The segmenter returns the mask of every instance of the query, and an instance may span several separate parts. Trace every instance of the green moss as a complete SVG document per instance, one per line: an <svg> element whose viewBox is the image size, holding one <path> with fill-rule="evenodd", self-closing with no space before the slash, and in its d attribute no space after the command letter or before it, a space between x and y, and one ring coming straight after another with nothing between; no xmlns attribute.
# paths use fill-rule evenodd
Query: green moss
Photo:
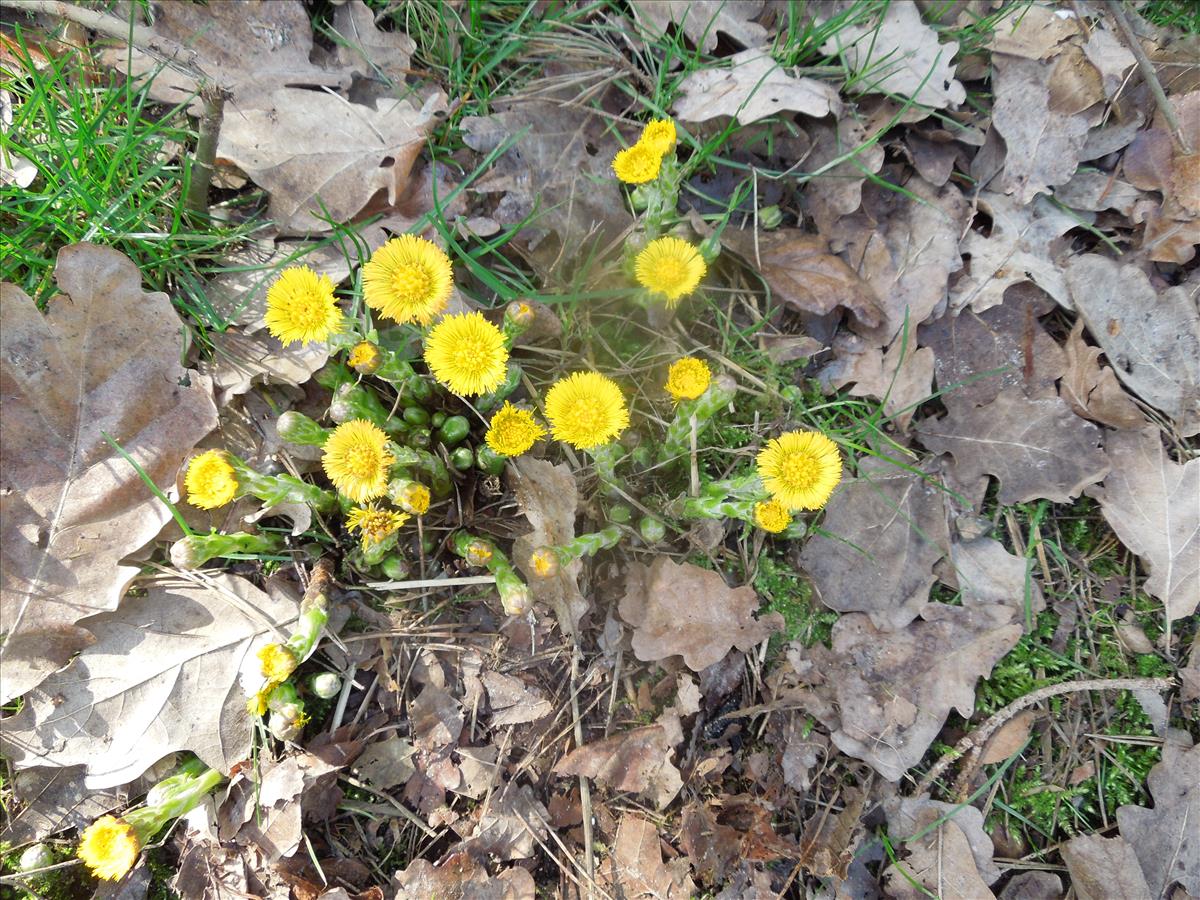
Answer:
<svg viewBox="0 0 1200 900"><path fill-rule="evenodd" d="M785 562L765 553L760 559L757 573L754 580L754 587L764 601L762 613L777 612L783 617L785 624L783 632L772 636L768 653L777 653L784 643L799 640L807 647L819 642L826 645L830 643L832 624L838 620L838 613L823 608L814 599L811 585L806 578Z"/></svg>

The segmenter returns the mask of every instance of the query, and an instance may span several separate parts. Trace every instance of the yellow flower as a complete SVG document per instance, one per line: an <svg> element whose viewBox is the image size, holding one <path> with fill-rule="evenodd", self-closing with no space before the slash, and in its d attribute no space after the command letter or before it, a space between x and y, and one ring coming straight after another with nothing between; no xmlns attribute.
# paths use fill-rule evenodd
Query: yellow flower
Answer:
<svg viewBox="0 0 1200 900"><path fill-rule="evenodd" d="M669 306L674 306L680 298L694 291L706 272L706 265L696 248L681 239L669 236L659 238L651 242L637 255L635 262L635 274L639 283L650 291L665 297Z"/></svg>
<svg viewBox="0 0 1200 900"><path fill-rule="evenodd" d="M119 880L132 868L140 852L141 843L132 826L123 819L106 814L92 822L83 833L78 850L78 855L98 878L109 880Z"/></svg>
<svg viewBox="0 0 1200 900"><path fill-rule="evenodd" d="M285 268L268 290L265 323L270 334L280 339L285 346L298 341L304 344L324 340L344 327L344 320L334 298L332 281L326 275L319 275L306 266Z"/></svg>
<svg viewBox="0 0 1200 900"><path fill-rule="evenodd" d="M426 336L424 358L435 378L456 394L469 396L487 393L498 387L504 382L507 372L508 352L502 332L477 312L445 316Z"/></svg>
<svg viewBox="0 0 1200 900"><path fill-rule="evenodd" d="M239 486L234 469L228 461L224 452L219 450L209 450L192 459L185 476L185 484L188 495L188 502L197 507L204 509L216 509L230 502L236 496Z"/></svg>
<svg viewBox="0 0 1200 900"><path fill-rule="evenodd" d="M529 563L534 573L541 577L550 577L557 573L559 566L558 559L552 548L542 547L532 552L529 559Z"/></svg>
<svg viewBox="0 0 1200 900"><path fill-rule="evenodd" d="M654 150L662 156L674 150L677 140L676 129L674 122L668 118L663 120L654 120L647 124L637 142Z"/></svg>
<svg viewBox="0 0 1200 900"><path fill-rule="evenodd" d="M756 525L763 530L772 533L779 533L785 530L792 521L792 517L788 509L777 500L773 498L767 501L757 503L754 508L754 517Z"/></svg>
<svg viewBox="0 0 1200 900"><path fill-rule="evenodd" d="M556 382L546 395L546 414L554 437L578 449L589 449L606 443L618 437L629 424L629 414L619 386L609 378L594 372L578 372Z"/></svg>
<svg viewBox="0 0 1200 900"><path fill-rule="evenodd" d="M712 374L708 365L701 359L690 357L684 357L673 363L669 368L666 388L675 401L696 399L706 391L711 381Z"/></svg>
<svg viewBox="0 0 1200 900"><path fill-rule="evenodd" d="M479 539L475 539L468 544L465 551L464 556L465 561L471 566L480 567L487 565L491 560L494 554L492 546L488 543Z"/></svg>
<svg viewBox="0 0 1200 900"><path fill-rule="evenodd" d="M360 532L362 550L367 550L371 545L380 543L400 528L410 518L407 514L392 510L378 508L374 503L368 503L364 506L352 508L346 521L349 528Z"/></svg>
<svg viewBox="0 0 1200 900"><path fill-rule="evenodd" d="M638 143L617 153L612 164L613 171L622 182L630 184L640 184L652 181L657 177L661 168L662 153L652 147L642 143Z"/></svg>
<svg viewBox="0 0 1200 900"><path fill-rule="evenodd" d="M382 357L379 347L370 341L361 341L352 348L347 361L348 365L361 374L371 375L379 369L382 362Z"/></svg>
<svg viewBox="0 0 1200 900"><path fill-rule="evenodd" d="M526 452L541 438L546 434L545 428L539 425L530 411L513 406L510 402L506 402L503 406L493 417L485 436L485 440L489 448L500 456L518 456Z"/></svg>
<svg viewBox="0 0 1200 900"><path fill-rule="evenodd" d="M339 425L326 441L323 448L322 465L328 477L338 491L351 500L360 504L386 493L389 467L395 460L386 448L387 436L380 428L365 420L357 419Z"/></svg>
<svg viewBox="0 0 1200 900"><path fill-rule="evenodd" d="M396 503L407 512L418 516L423 515L428 511L431 503L431 496L429 488L419 482L409 481L394 498Z"/></svg>
<svg viewBox="0 0 1200 900"><path fill-rule="evenodd" d="M392 239L375 251L370 260L362 269L364 302L385 316L401 323L415 322L427 326L445 308L453 288L453 274L450 259L440 248L426 239L407 234Z"/></svg>
<svg viewBox="0 0 1200 900"><path fill-rule="evenodd" d="M842 470L841 458L836 444L822 433L810 431L784 433L778 439L772 439L757 457L757 470L766 488L776 500L789 510L806 509L815 510L823 507L841 478Z"/></svg>
<svg viewBox="0 0 1200 900"><path fill-rule="evenodd" d="M287 679L295 669L298 663L294 653L284 645L273 642L262 647L257 654L259 661L261 674L271 686L278 685Z"/></svg>

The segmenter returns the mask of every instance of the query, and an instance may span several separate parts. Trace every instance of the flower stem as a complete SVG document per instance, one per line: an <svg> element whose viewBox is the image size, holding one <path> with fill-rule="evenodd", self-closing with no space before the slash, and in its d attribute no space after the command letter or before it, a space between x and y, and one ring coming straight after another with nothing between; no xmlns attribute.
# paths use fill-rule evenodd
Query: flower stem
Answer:
<svg viewBox="0 0 1200 900"><path fill-rule="evenodd" d="M668 426L667 432L658 454L658 463L681 459L689 454L690 450L693 417L697 434L702 432L714 415L731 403L736 394L736 383L727 375L719 375L712 383L702 396L690 401L681 401L676 407L675 416Z"/></svg>
<svg viewBox="0 0 1200 900"><path fill-rule="evenodd" d="M253 534L237 532L229 534L216 533L205 535L195 534L179 540L172 546L170 554L173 563L183 569L196 569L212 559L239 554L275 554L283 549L283 541L277 534Z"/></svg>
<svg viewBox="0 0 1200 900"><path fill-rule="evenodd" d="M494 576L504 611L509 615L522 615L528 611L532 601L528 586L518 576L507 557L492 541L474 536L465 531L460 531L452 538L453 551L472 565L482 565Z"/></svg>

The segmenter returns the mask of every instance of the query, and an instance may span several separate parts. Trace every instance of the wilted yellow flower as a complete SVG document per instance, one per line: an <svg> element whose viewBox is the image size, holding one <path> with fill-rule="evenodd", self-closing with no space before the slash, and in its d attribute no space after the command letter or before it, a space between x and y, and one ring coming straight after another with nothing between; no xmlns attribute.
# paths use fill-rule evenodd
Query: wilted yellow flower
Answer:
<svg viewBox="0 0 1200 900"><path fill-rule="evenodd" d="M106 814L92 822L83 832L77 854L97 877L107 880L120 880L133 867L140 852L141 843L132 826L123 819Z"/></svg>
<svg viewBox="0 0 1200 900"><path fill-rule="evenodd" d="M550 577L557 573L559 566L558 559L552 548L543 547L533 551L529 559L530 567L539 577Z"/></svg>
<svg viewBox="0 0 1200 900"><path fill-rule="evenodd" d="M762 502L756 503L754 510L754 517L756 525L763 530L772 533L779 533L784 531L792 521L792 517L788 509L775 498Z"/></svg>
<svg viewBox="0 0 1200 900"><path fill-rule="evenodd" d="M228 461L225 452L218 450L209 450L192 459L185 476L185 485L188 495L188 502L197 507L204 509L216 509L230 502L236 496L239 486L234 469Z"/></svg>
<svg viewBox="0 0 1200 900"><path fill-rule="evenodd" d="M578 372L556 382L547 393L545 409L554 437L578 449L590 449L616 439L629 424L629 413L619 386L609 378L594 372Z"/></svg>
<svg viewBox="0 0 1200 900"><path fill-rule="evenodd" d="M274 686L281 683L287 679L295 669L298 663L294 653L287 647L277 642L273 642L261 647L257 654L260 665L260 672L270 685Z"/></svg>
<svg viewBox="0 0 1200 900"><path fill-rule="evenodd" d="M362 550L367 550L370 546L381 542L399 529L410 518L407 514L393 510L379 508L373 503L368 503L361 507L353 507L347 517L347 527L360 533Z"/></svg>
<svg viewBox="0 0 1200 900"><path fill-rule="evenodd" d="M382 357L379 347L370 341L361 341L352 348L347 360L348 365L361 374L370 375L378 370L382 362Z"/></svg>
<svg viewBox="0 0 1200 900"><path fill-rule="evenodd" d="M806 509L815 510L823 507L841 478L842 466L840 454L835 443L822 433L811 431L785 432L778 439L772 439L757 457L757 470L766 488L776 500L789 510Z"/></svg>
<svg viewBox="0 0 1200 900"><path fill-rule="evenodd" d="M468 544L465 551L464 556L465 561L471 566L480 567L487 565L491 560L494 554L492 546L488 543L479 539L475 539Z"/></svg>
<svg viewBox="0 0 1200 900"><path fill-rule="evenodd" d="M670 307L674 306L680 298L693 292L706 272L706 265L696 248L680 238L668 236L658 238L648 244L637 256L635 262L635 275L639 283L650 291L663 296Z"/></svg>
<svg viewBox="0 0 1200 900"><path fill-rule="evenodd" d="M499 387L506 378L508 355L503 332L477 312L445 316L430 332L425 341L424 359L435 378L456 394L470 396L487 393Z"/></svg>
<svg viewBox="0 0 1200 900"><path fill-rule="evenodd" d="M380 428L365 420L358 419L343 423L336 428L326 441L323 448L322 465L328 477L338 491L351 500L360 504L383 495L387 487L389 467L395 460L386 448L387 436Z"/></svg>
<svg viewBox="0 0 1200 900"><path fill-rule="evenodd" d="M397 504L408 513L419 515L424 515L429 509L431 502L431 494L429 488L419 482L409 481L394 499Z"/></svg>
<svg viewBox="0 0 1200 900"><path fill-rule="evenodd" d="M648 147L662 155L671 152L675 147L677 139L675 123L669 119L654 120L647 124L639 138L638 143Z"/></svg>
<svg viewBox="0 0 1200 900"><path fill-rule="evenodd" d="M401 323L415 322L427 326L445 308L453 287L452 263L443 251L429 240L407 234L392 239L376 250L362 271L364 299L368 305L385 316Z"/></svg>
<svg viewBox="0 0 1200 900"><path fill-rule="evenodd" d="M703 360L692 357L684 357L673 363L669 368L666 388L675 401L695 399L699 397L708 389L712 376L710 368Z"/></svg>
<svg viewBox="0 0 1200 900"><path fill-rule="evenodd" d="M660 172L663 154L650 146L640 142L617 153L612 164L613 171L622 182L630 184L642 184L654 180Z"/></svg>
<svg viewBox="0 0 1200 900"><path fill-rule="evenodd" d="M493 417L485 436L485 440L489 448L500 456L518 456L526 452L541 438L546 434L545 430L535 419L532 412L514 406L507 401Z"/></svg>
<svg viewBox="0 0 1200 900"><path fill-rule="evenodd" d="M306 266L285 268L268 290L265 323L269 333L280 339L285 346L298 341L304 344L324 340L344 327L344 322L341 311L337 307L333 291L334 285L327 276L318 274Z"/></svg>

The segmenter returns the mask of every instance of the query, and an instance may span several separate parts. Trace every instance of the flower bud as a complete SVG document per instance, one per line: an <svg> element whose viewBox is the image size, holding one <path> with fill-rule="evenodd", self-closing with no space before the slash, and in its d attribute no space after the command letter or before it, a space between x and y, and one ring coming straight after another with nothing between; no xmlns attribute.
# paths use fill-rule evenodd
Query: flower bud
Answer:
<svg viewBox="0 0 1200 900"><path fill-rule="evenodd" d="M644 516L639 523L639 531L644 541L648 544L653 545L659 543L665 538L666 532L665 524L660 520L651 516Z"/></svg>
<svg viewBox="0 0 1200 900"><path fill-rule="evenodd" d="M760 209L758 213L758 223L761 228L766 229L773 229L779 226L782 221L783 214L778 205L770 205Z"/></svg>
<svg viewBox="0 0 1200 900"><path fill-rule="evenodd" d="M490 544L478 539L474 539L468 544L463 554L464 558L469 565L477 567L485 566L491 559L493 555L493 550Z"/></svg>
<svg viewBox="0 0 1200 900"><path fill-rule="evenodd" d="M515 616L527 613L532 605L532 598L528 586L518 580L498 582L498 588L503 609L506 614Z"/></svg>
<svg viewBox="0 0 1200 900"><path fill-rule="evenodd" d="M529 559L529 568L538 576L545 578L554 576L559 571L559 563L557 557L552 548L548 547L541 547L531 553Z"/></svg>
<svg viewBox="0 0 1200 900"><path fill-rule="evenodd" d="M292 741L299 736L307 719L300 704L289 704L276 711L272 712L268 721L268 728L273 737L282 741Z"/></svg>
<svg viewBox="0 0 1200 900"><path fill-rule="evenodd" d="M309 683L310 689L314 695L322 699L330 699L338 695L341 691L342 683L338 675L328 672L313 675Z"/></svg>
<svg viewBox="0 0 1200 900"><path fill-rule="evenodd" d="M378 371L383 361L383 356L378 346L370 341L361 341L352 348L347 361L350 367L360 374L365 375L371 375Z"/></svg>
<svg viewBox="0 0 1200 900"><path fill-rule="evenodd" d="M39 843L26 848L20 856L17 866L18 872L27 872L47 867L54 864L55 860L53 852L50 847L43 843Z"/></svg>
<svg viewBox="0 0 1200 900"><path fill-rule="evenodd" d="M330 432L308 416L294 410L290 410L283 413L276 422L276 430L282 440L294 444L310 446L323 446Z"/></svg>

